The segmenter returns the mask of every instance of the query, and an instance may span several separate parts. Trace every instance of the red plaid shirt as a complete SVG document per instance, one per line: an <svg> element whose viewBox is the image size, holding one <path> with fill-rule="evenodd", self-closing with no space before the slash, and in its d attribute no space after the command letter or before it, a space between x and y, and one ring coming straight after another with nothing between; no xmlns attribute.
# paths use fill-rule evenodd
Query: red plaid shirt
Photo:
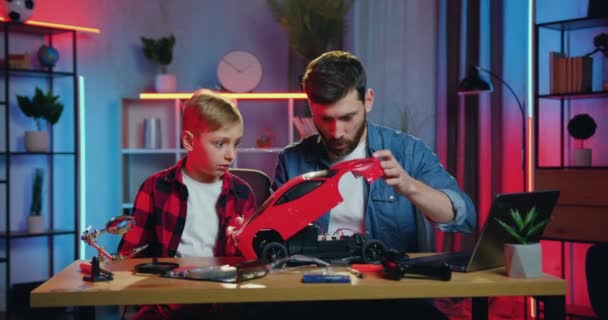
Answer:
<svg viewBox="0 0 608 320"><path fill-rule="evenodd" d="M174 257L181 239L187 216L187 208L188 190L182 181L182 170L186 157L172 167L156 173L147 179L142 185L136 197L133 210L135 224L122 238L118 247L118 252L123 255L129 255L134 248L147 244L149 248L139 253L138 257ZM223 177L222 191L216 204L216 208L219 219L219 227L218 238L214 250L214 256L233 256L239 254L231 238L226 236L225 230L229 226L237 226L235 219L241 217L246 220L255 212L255 202L254 195L249 185L239 178L227 172Z"/></svg>

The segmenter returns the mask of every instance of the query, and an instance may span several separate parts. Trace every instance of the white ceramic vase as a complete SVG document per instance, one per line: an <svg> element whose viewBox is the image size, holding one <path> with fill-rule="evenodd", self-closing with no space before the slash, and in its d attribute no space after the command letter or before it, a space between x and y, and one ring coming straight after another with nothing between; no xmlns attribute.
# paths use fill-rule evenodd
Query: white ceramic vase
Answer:
<svg viewBox="0 0 608 320"><path fill-rule="evenodd" d="M165 93L176 92L176 86L177 88L176 79L176 75L174 74L158 74L156 75L155 84L155 88L157 92L161 93Z"/></svg>
<svg viewBox="0 0 608 320"><path fill-rule="evenodd" d="M26 152L49 152L49 139L47 131L26 131L24 137L24 144Z"/></svg>
<svg viewBox="0 0 608 320"><path fill-rule="evenodd" d="M44 220L42 216L38 215L31 215L27 217L27 229L28 233L42 233L44 230Z"/></svg>
<svg viewBox="0 0 608 320"><path fill-rule="evenodd" d="M574 156L573 163L574 161L574 166L587 167L591 166L592 162L592 149L586 148L578 148L574 150Z"/></svg>
<svg viewBox="0 0 608 320"><path fill-rule="evenodd" d="M528 244L510 244L506 243L504 247L505 267L507 276L517 278L532 278L541 276L542 272L542 262L541 247L540 243Z"/></svg>

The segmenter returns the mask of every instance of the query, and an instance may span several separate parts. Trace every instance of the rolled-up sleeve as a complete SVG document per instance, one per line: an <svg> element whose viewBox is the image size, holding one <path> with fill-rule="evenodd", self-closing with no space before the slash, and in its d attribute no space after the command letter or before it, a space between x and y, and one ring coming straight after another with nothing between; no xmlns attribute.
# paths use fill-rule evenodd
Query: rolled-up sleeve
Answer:
<svg viewBox="0 0 608 320"><path fill-rule="evenodd" d="M469 208L473 204L469 204L463 197L460 192L448 189L440 189L449 199L452 205L454 213L454 219L447 223L436 223L436 225L441 231L452 232L472 232L475 226L475 222L476 218L474 212Z"/></svg>

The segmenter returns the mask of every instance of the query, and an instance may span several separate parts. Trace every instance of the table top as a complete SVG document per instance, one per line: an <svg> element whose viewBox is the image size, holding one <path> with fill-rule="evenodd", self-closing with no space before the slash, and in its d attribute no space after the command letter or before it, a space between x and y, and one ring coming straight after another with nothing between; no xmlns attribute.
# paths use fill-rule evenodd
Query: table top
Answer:
<svg viewBox="0 0 608 320"><path fill-rule="evenodd" d="M106 282L87 282L82 280L83 275L80 271L80 263L88 261L76 261L32 291L30 299L32 307L87 306L138 304L203 303L268 302L295 301L320 301L413 298L470 297L545 295L566 295L567 288L564 279L548 275L530 279L518 279L505 276L504 267L469 273L453 272L451 281L414 278L404 278L398 281L384 279L378 274L368 274L362 279L351 276L351 284L337 283L305 284L301 282L303 273L312 271L299 268L287 271L274 271L264 277L236 284L164 278L154 275L133 273L134 265L150 261L150 259L130 259L103 267L113 272L114 280ZM169 258L158 260L176 262L183 266L194 266L199 267L220 265L232 262L223 258ZM348 269L344 268L334 267L332 271L348 273Z"/></svg>

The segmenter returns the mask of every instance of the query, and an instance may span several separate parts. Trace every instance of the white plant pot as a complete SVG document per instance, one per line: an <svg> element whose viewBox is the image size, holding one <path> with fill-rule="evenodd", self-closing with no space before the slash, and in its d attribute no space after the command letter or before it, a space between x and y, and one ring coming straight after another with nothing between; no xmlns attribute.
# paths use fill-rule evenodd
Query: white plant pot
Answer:
<svg viewBox="0 0 608 320"><path fill-rule="evenodd" d="M581 166L586 167L591 166L592 162L592 149L584 148L578 148L574 150L574 166Z"/></svg>
<svg viewBox="0 0 608 320"><path fill-rule="evenodd" d="M156 74L155 84L155 88L157 92L161 93L165 93L176 92L176 86L177 88L176 79L176 75L174 74L158 74L157 76Z"/></svg>
<svg viewBox="0 0 608 320"><path fill-rule="evenodd" d="M31 215L27 217L27 229L28 233L40 233L44 232L44 220L42 216L33 216Z"/></svg>
<svg viewBox="0 0 608 320"><path fill-rule="evenodd" d="M24 144L26 152L49 152L49 139L47 131L26 131L24 137Z"/></svg>
<svg viewBox="0 0 608 320"><path fill-rule="evenodd" d="M532 244L505 244L504 247L505 267L507 276L517 278L532 278L541 276L542 272L542 262L541 247L540 243L536 243Z"/></svg>

